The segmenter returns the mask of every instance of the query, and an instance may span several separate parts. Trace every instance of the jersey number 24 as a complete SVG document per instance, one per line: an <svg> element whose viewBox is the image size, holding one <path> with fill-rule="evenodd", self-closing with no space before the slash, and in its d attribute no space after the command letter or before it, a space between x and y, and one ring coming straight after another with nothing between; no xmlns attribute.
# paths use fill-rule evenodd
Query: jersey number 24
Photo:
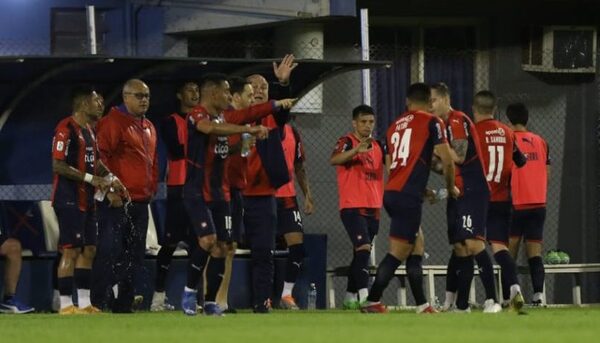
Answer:
<svg viewBox="0 0 600 343"><path fill-rule="evenodd" d="M391 137L391 142L393 146L392 157L392 162L389 169L395 169L400 162L400 166L406 166L409 155L410 149L410 140L412 132L412 128L408 128L403 131L401 137L399 132L394 132Z"/></svg>

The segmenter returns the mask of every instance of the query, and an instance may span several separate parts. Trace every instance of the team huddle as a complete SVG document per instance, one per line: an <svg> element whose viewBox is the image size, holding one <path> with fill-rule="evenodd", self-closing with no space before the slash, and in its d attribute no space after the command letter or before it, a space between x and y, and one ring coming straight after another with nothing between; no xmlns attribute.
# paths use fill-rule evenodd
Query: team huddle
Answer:
<svg viewBox="0 0 600 343"><path fill-rule="evenodd" d="M521 239L525 238L534 291L532 304L543 304L544 273L541 251L549 160L547 143L540 137L527 131L528 111L523 104L510 104L506 111L510 127L494 119L497 98L488 90L476 93L473 106L474 120L450 106L450 91L446 85L411 84L406 95L408 109L391 123L382 142L373 138L376 114L369 105L358 105L352 112L353 131L338 139L330 159L337 172L340 217L354 248L344 307L374 314L388 311L379 300L398 267L404 262L419 314L438 312L425 297L422 284L422 262L427 228L421 228L422 201L437 201L440 197L426 187L431 170L443 177L448 194L447 207L448 240L453 249L448 265L444 311L470 312L468 298L476 261L486 293L484 313L501 312L501 303L520 310L524 303L514 263ZM270 85L263 76L231 77L218 73L204 75L199 82L186 81L175 92L181 108L163 120L160 133L168 153L166 218L164 242L156 258L156 276L151 311L173 310L174 306L166 296L166 280L173 255L178 246L184 246L189 257L186 284L182 294L181 308L186 315L195 315L202 304L203 314L219 316L235 310L227 303L233 256L239 243L251 249L253 312L266 314L272 309L275 237L283 237L288 250L283 290L275 305L283 309L298 310L292 292L305 256L301 209L296 197L296 180L304 196L303 211L308 216L316 209L304 165L305 157L300 134L290 123L290 110L297 100L289 96L290 73L297 65L290 54L272 68L279 83ZM59 258L56 269L60 315L97 313L109 310L115 313L132 313L136 291L134 286L144 261L149 205L158 188L158 131L145 116L150 104L150 88L140 79L127 80L122 89L123 104L111 108L105 117L103 98L91 87L78 87L72 94L72 115L62 120L56 128L52 148L54 178L52 200L59 225ZM379 263L375 280L370 289L368 268L372 241L378 233L381 207L390 215L389 252ZM488 242L502 271L502 301L497 300L492 261L485 248ZM29 313L28 306L6 303L6 312ZM198 287L203 287L204 299L199 299ZM278 95L270 100L270 87ZM72 303L75 289L78 303Z"/></svg>

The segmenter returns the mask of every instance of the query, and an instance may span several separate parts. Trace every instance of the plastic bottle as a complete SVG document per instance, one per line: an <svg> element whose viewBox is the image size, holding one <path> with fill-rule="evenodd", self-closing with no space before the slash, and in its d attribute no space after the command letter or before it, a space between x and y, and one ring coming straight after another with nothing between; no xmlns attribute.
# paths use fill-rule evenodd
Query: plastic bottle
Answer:
<svg viewBox="0 0 600 343"><path fill-rule="evenodd" d="M316 308L317 295L317 291L315 283L310 283L308 292L307 297L307 309L310 310L315 310Z"/></svg>
<svg viewBox="0 0 600 343"><path fill-rule="evenodd" d="M243 133L241 136L241 146L240 153L241 157L245 157L249 156L251 148L251 134L247 133Z"/></svg>
<svg viewBox="0 0 600 343"><path fill-rule="evenodd" d="M446 199L448 196L448 191L446 188L442 188L438 190L435 195L435 198L439 201Z"/></svg>
<svg viewBox="0 0 600 343"><path fill-rule="evenodd" d="M97 201L102 202L105 198L106 195L108 191L109 190L103 191L98 188L95 193L94 195L94 199ZM108 174L108 175L103 178L111 183L113 182L114 178L113 174Z"/></svg>

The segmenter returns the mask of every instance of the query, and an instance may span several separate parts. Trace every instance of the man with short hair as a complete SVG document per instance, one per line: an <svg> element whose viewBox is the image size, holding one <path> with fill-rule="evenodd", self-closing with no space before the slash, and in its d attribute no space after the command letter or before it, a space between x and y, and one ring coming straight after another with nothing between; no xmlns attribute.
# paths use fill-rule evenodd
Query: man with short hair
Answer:
<svg viewBox="0 0 600 343"><path fill-rule="evenodd" d="M164 241L157 255L156 262L156 274L155 287L150 310L154 311L173 310L174 306L168 302L165 291L166 278L173 255L179 242L186 242L189 256L196 245L195 238L183 206L183 186L186 176L185 147L187 139L187 128L186 115L198 104L200 96L199 88L196 82L190 81L185 81L177 87L176 96L179 102L179 110L165 118L162 127L162 137L167 149L167 163L168 163L166 180L167 188L165 231Z"/></svg>
<svg viewBox="0 0 600 343"><path fill-rule="evenodd" d="M547 190L551 162L548 145L542 137L528 130L529 111L523 103L514 103L507 106L506 113L516 137L516 144L528 159L524 167L516 169L513 165L511 184L513 212L513 217L510 232L509 249L516 260L521 239L525 239L526 249L534 294L532 300L532 306L544 306L543 290L545 274L543 261L541 256L543 236L543 230L546 212Z"/></svg>
<svg viewBox="0 0 600 343"><path fill-rule="evenodd" d="M2 299L0 303L0 313L15 314L23 314L33 312L35 309L23 303L15 297L22 264L22 248L20 242L16 239L10 237L7 232L4 231L0 224L0 256L5 256L4 275L4 290Z"/></svg>
<svg viewBox="0 0 600 343"><path fill-rule="evenodd" d="M98 277L97 284L97 306L106 306L108 288L116 281L118 292L112 306L113 313L131 313L134 297L134 275L143 265L149 216L148 206L157 189L158 171L157 137L155 127L145 116L150 106L150 89L141 79L130 79L124 85L122 91L123 104L111 108L109 113L98 122L97 129L98 145L101 159L122 182L127 187L128 193L116 191L107 193L107 200L100 205L104 216L99 238L98 251L99 263L95 263L94 270L98 265L98 270L94 272Z"/></svg>
<svg viewBox="0 0 600 343"><path fill-rule="evenodd" d="M485 229L490 191L485 177L478 135L475 129L475 125L465 113L453 109L450 105L450 91L444 83L439 83L432 86L432 112L446 123L452 156L455 164L456 176L456 183L461 195L457 198L448 198L447 207L448 235L449 241L453 248L453 252L448 266L446 295L445 306L454 303L454 294L458 291L456 305L459 311L470 311L468 300L470 288L474 273L474 258L481 271L480 276L485 289L486 299L484 306L484 313L496 313L501 311L501 306L497 303L493 267L491 260L485 249Z"/></svg>
<svg viewBox="0 0 600 343"><path fill-rule="evenodd" d="M330 163L336 167L339 201L340 216L349 237L353 245L353 257L348 275L347 289L343 308L350 309L357 309L366 301L368 293L368 268L373 239L377 234L379 228L380 210L383 202L384 168L384 157L386 152L384 146L371 136L375 127L375 116L374 111L369 105L359 105L352 110L352 121L353 131L339 138L330 159Z"/></svg>
<svg viewBox="0 0 600 343"><path fill-rule="evenodd" d="M97 158L98 150L92 125L101 117L104 108L102 100L93 88L88 86L81 86L74 90L72 96L73 114L60 122L56 127L52 148L54 180L53 185L52 202L59 224L59 249L62 255L57 270L57 282L60 295L60 307L59 314L64 315L83 313L93 314L101 311L90 303L91 269L95 255L98 230L94 197L95 187L101 192L106 192L109 187L118 187L121 192L123 187L117 178L114 182L108 168ZM74 306L72 300L73 277L77 288L79 308Z"/></svg>
<svg viewBox="0 0 600 343"><path fill-rule="evenodd" d="M519 168L525 165L526 159L515 144L515 136L508 126L494 119L497 103L496 97L492 92L485 90L475 94L473 108L476 129L479 135L479 141L481 145L486 178L491 190L486 226L486 239L490 243L495 259L501 267L503 297L508 304L518 311L522 308L524 301L518 281L516 264L508 250L508 246L511 217L510 184L513 166Z"/></svg>
<svg viewBox="0 0 600 343"><path fill-rule="evenodd" d="M370 313L384 313L388 311L380 301L384 291L399 265L408 259L414 249L414 245L420 231L422 204L430 171L433 154L440 157L449 195L452 199L460 194L455 186L454 169L451 152L446 140L444 123L438 118L426 112L430 109L431 89L427 84L415 83L408 88L407 103L408 110L391 123L387 131L387 144L386 165L389 175L384 194L384 206L391 219L389 238L389 252L379 264L376 277L368 296L366 303L361 306L361 312ZM415 294L417 305L416 313L433 313L437 312L426 300L422 294Z"/></svg>

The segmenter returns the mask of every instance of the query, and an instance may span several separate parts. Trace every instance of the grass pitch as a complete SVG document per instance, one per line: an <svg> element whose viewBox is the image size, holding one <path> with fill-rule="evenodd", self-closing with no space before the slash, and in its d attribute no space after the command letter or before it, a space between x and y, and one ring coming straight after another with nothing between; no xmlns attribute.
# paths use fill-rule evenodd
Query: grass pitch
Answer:
<svg viewBox="0 0 600 343"><path fill-rule="evenodd" d="M600 336L600 307L584 308L528 309L528 315L518 315L512 311L498 314L485 314L478 312L467 314L455 314L417 315L412 312L392 312L388 314L363 314L345 311L282 312L276 311L267 315L260 315L243 312L219 318L200 315L193 317L184 316L181 312L155 313L138 313L126 315L107 314L61 317L55 314L0 315L0 341L9 343L28 342L86 342L132 343L171 342L277 342L286 343L303 342L366 342L370 343L389 342L486 342L545 342L595 342Z"/></svg>

